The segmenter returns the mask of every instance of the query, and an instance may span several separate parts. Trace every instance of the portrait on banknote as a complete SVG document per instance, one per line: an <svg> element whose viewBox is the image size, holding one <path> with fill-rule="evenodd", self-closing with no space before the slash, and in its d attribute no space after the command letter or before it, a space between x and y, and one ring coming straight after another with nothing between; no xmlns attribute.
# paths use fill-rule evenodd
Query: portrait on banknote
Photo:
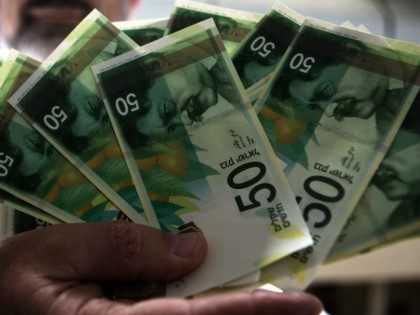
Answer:
<svg viewBox="0 0 420 315"><path fill-rule="evenodd" d="M387 127L395 112L399 110L401 98L406 92L403 82L392 78L386 75L352 65L352 59L360 58L366 54L375 54L374 49L367 47L364 43L353 41L343 42L333 58L330 54L323 54L315 50L316 58L308 71L294 71L293 64L298 62L299 54L291 60L292 67L285 67L284 71L281 76L276 82L271 94L279 100L278 105L286 104L286 111L303 112L310 116L311 112L318 111L338 121L342 121L350 119L366 119L375 118L379 136ZM309 47L306 55L312 55ZM281 112L283 108L276 108L275 111ZM384 63L384 68L388 67Z"/></svg>
<svg viewBox="0 0 420 315"><path fill-rule="evenodd" d="M420 138L420 126L418 122L418 118L420 113L419 95L403 124L392 146L377 172L372 182L386 197L390 201L397 202L386 221L385 227L394 229L408 224L420 219ZM387 209L379 209L378 207L377 211L384 211Z"/></svg>
<svg viewBox="0 0 420 315"><path fill-rule="evenodd" d="M64 162L58 152L9 105L3 104L0 113L0 130L1 156L2 160L7 160L8 169L1 167L1 181L11 189L19 193L29 194L37 197L60 208L66 209L70 212L79 212L79 215L87 214L89 210L93 209L91 201L98 193L93 185L88 184L82 185L85 180L71 165ZM75 194L79 198L74 198Z"/></svg>

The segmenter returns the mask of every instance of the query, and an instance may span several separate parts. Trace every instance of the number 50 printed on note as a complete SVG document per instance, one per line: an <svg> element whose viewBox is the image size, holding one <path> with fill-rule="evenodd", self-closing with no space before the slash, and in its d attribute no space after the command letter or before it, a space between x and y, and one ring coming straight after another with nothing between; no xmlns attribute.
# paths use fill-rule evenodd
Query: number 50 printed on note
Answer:
<svg viewBox="0 0 420 315"><path fill-rule="evenodd" d="M196 272L179 282L168 285L168 295L188 296L222 284L268 265L310 242L310 237L287 181L251 106L232 64L213 21L207 20L136 50L93 67L94 72L115 130L128 162L132 176L150 201L149 205L156 213L162 227L174 231L181 231L192 226L203 230L209 242L209 255L204 265Z"/></svg>

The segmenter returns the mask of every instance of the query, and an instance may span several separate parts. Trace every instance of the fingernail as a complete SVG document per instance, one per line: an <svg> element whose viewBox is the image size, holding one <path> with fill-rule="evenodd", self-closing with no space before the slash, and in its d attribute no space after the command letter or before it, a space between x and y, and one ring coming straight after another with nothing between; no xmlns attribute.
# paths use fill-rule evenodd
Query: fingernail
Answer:
<svg viewBox="0 0 420 315"><path fill-rule="evenodd" d="M196 249L198 241L199 233L187 233L183 234L177 234L179 235L173 234L169 235L169 239L170 249L174 255L184 258L188 258L194 256Z"/></svg>

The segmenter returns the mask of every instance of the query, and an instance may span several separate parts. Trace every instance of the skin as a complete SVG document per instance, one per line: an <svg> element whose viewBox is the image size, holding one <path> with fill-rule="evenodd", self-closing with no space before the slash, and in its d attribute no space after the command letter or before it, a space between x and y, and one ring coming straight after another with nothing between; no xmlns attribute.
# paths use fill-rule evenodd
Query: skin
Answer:
<svg viewBox="0 0 420 315"><path fill-rule="evenodd" d="M171 235L143 226L118 222L110 223L54 226L14 236L0 243L0 308L3 315L15 314L47 314L74 315L105 314L144 315L175 314L205 315L250 314L319 314L322 306L317 299L306 295L292 296L267 292L258 292L251 294L229 294L191 300L163 298L136 303L132 301L112 301L106 297L100 283L104 281L128 281L137 280L167 282L186 275L198 267L204 261L207 251L207 242L202 234ZM63 25L73 28L88 12L72 7L72 1L44 7L31 6L31 0L0 0L0 30L9 44L19 39L19 30L53 29ZM217 102L211 85L206 85L208 78L202 69L191 69L186 77L198 75L203 81L193 88L188 85L176 92L176 111L183 112L182 104L191 96L197 96L207 107ZM136 10L139 0L120 1L116 0L81 0L91 7L96 7L112 20L123 19ZM45 58L68 33L58 31L53 38L43 37L43 32L31 34L32 46L14 46L27 53L33 52L39 59ZM33 17L31 24L25 25L22 18L26 15ZM193 91L192 95L183 93L187 87Z"/></svg>
<svg viewBox="0 0 420 315"><path fill-rule="evenodd" d="M205 258L207 250L206 240L201 233L192 233L177 235L171 235L148 227L119 222L110 223L55 226L18 235L3 242L0 247L0 308L3 315L16 314L27 314L28 310L33 314L50 315L54 314L75 315L104 314L145 315L173 314L208 315L241 314L245 315L258 314L272 315L301 314L319 314L321 310L321 303L313 297L306 295L289 295L260 291L249 294L244 293L220 295L190 300L167 298L154 299L135 303L131 301L112 301L105 297L103 288L98 284L102 281L152 281L167 282L183 276L197 268Z"/></svg>
<svg viewBox="0 0 420 315"><path fill-rule="evenodd" d="M41 60L48 56L69 33L93 8L97 8L112 21L125 19L135 13L140 1L141 0L73 0L69 1L63 0L15 0L11 1L7 0L0 0L0 31L8 44L32 57L36 59Z"/></svg>
<svg viewBox="0 0 420 315"><path fill-rule="evenodd" d="M314 109L325 110L328 115L333 116L336 109L340 108L343 112L344 117L354 117L362 119L368 119L379 109L385 97L389 84L389 80L381 75L375 74L356 68L349 68L342 64L325 67L317 78L311 81L297 80L293 81L289 87L289 91L292 97L300 103L307 106L312 105ZM342 76L343 72L345 72L343 79L339 80Z"/></svg>
<svg viewBox="0 0 420 315"><path fill-rule="evenodd" d="M38 23L49 23L56 22L73 24L74 25L78 23L86 12L82 12L78 9L71 8L71 1L66 1L68 5L69 9L68 11L62 10L56 6L52 5L41 9L40 6L28 8L28 4L34 1L28 0L16 0L12 1L6 0L0 0L0 24L3 31L3 35L9 40L16 36L22 22L23 13L28 13L36 18ZM139 3L139 0L128 0L123 1L115 0L81 0L81 2L85 3L92 8L96 8L109 18L111 20L125 19L129 16L133 15ZM122 2L126 2L123 6L124 10L121 12ZM64 4L60 4L61 8Z"/></svg>
<svg viewBox="0 0 420 315"><path fill-rule="evenodd" d="M216 93L216 85L208 70L202 64L194 64L182 69L181 69L157 79L149 91L149 111L138 120L137 125L138 130L147 135L152 136L163 136L169 132L175 131L178 126L185 125L189 126L202 119L202 114L218 102L218 97Z"/></svg>

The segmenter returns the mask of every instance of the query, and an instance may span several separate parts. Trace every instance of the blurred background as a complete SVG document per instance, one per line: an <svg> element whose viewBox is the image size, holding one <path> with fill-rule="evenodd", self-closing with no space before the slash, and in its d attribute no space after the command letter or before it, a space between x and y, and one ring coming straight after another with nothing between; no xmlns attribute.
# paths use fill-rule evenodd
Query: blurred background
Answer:
<svg viewBox="0 0 420 315"><path fill-rule="evenodd" d="M327 312L336 315L364 314L369 315L383 315L387 314L410 315L420 315L420 239L412 239L350 259L324 266L310 290L324 302ZM420 0L281 0L287 5L304 15L340 24L348 20L356 26L363 24L373 33L416 43L420 43ZM264 14L275 1L271 0L197 0L200 2L243 10L259 12ZM174 0L143 0L137 18L153 18L169 16L172 10Z"/></svg>

